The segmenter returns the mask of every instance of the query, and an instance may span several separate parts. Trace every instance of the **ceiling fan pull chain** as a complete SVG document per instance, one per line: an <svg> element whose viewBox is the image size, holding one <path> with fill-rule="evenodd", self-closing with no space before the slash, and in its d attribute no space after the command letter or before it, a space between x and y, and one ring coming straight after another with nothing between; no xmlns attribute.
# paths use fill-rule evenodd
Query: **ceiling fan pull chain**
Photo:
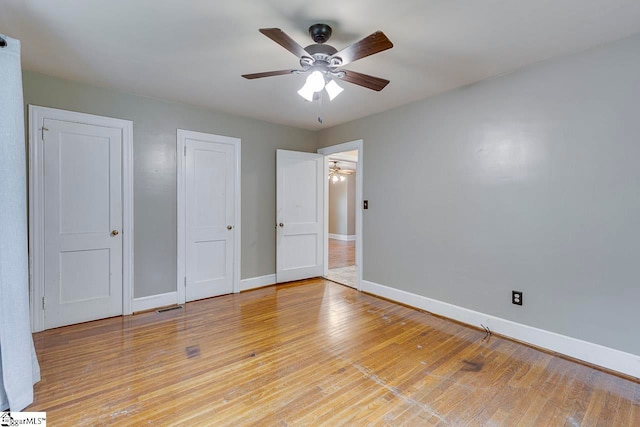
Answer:
<svg viewBox="0 0 640 427"><path fill-rule="evenodd" d="M320 124L323 124L323 121L321 116L322 114L322 108L323 104L324 94L321 92L320 94L318 106L318 115L317 119Z"/></svg>

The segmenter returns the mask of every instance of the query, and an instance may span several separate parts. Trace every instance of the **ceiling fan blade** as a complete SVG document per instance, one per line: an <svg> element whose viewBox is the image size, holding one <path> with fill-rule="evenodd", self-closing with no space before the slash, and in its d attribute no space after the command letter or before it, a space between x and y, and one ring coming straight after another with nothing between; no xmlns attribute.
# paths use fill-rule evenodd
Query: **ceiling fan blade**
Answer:
<svg viewBox="0 0 640 427"><path fill-rule="evenodd" d="M374 33L334 54L331 58L339 57L341 60L341 66L357 60L380 52L392 48L393 44L381 30Z"/></svg>
<svg viewBox="0 0 640 427"><path fill-rule="evenodd" d="M289 36L279 28L264 28L259 30L260 32L274 41L295 55L300 58L305 57L311 57L311 55L301 46Z"/></svg>
<svg viewBox="0 0 640 427"><path fill-rule="evenodd" d="M296 70L286 69L288 70L283 70L264 72L249 74L245 74L241 76L247 79L253 79L273 76L284 75L293 73Z"/></svg>
<svg viewBox="0 0 640 427"><path fill-rule="evenodd" d="M368 88L373 90L380 91L391 81L384 79L348 70L341 70L346 74L340 78L344 81Z"/></svg>

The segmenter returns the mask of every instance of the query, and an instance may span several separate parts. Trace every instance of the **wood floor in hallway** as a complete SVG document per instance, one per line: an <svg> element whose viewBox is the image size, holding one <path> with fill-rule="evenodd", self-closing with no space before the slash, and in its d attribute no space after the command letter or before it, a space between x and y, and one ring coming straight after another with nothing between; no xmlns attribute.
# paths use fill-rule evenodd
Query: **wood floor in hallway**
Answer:
<svg viewBox="0 0 640 427"><path fill-rule="evenodd" d="M355 265L355 241L343 241L335 239L328 239L329 251L329 269L333 269Z"/></svg>
<svg viewBox="0 0 640 427"><path fill-rule="evenodd" d="M640 426L640 384L506 339L485 336L485 332L359 292L320 278L187 303L185 308L158 314L152 312L58 328L33 335L42 371L42 381L35 386L35 402L26 411L46 411L49 426L131 425L266 426L383 426L515 426Z"/></svg>

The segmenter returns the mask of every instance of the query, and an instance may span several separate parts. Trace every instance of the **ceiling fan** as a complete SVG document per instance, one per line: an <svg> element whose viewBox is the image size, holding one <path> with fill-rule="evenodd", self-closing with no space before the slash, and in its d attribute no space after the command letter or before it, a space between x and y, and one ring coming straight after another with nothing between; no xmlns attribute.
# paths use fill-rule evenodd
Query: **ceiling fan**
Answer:
<svg viewBox="0 0 640 427"><path fill-rule="evenodd" d="M335 183L339 181L343 181L346 179L344 175L350 175L356 172L353 170L347 169L343 169L338 166L338 161L333 160L333 166L330 166L329 169L328 179Z"/></svg>
<svg viewBox="0 0 640 427"><path fill-rule="evenodd" d="M340 68L357 60L383 51L392 48L393 44L382 31L378 31L339 51L335 48L325 43L331 38L332 28L326 24L319 23L309 26L309 34L315 43L304 48L279 28L264 28L259 31L298 57L301 69L288 69L241 75L247 79L252 79L290 74L310 73L304 86L298 93L309 101L317 98L322 89L326 89L331 100L343 90L333 80L338 79L380 92L389 82L388 80Z"/></svg>

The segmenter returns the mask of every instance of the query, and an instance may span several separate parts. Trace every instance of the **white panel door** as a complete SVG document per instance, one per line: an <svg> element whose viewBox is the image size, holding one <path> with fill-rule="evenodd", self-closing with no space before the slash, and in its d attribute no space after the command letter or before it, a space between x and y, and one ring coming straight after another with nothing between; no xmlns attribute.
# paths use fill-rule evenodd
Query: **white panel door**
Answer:
<svg viewBox="0 0 640 427"><path fill-rule="evenodd" d="M276 219L277 241L277 256L276 279L280 283L323 275L324 245L324 156L319 154L281 150L277 150L277 210Z"/></svg>
<svg viewBox="0 0 640 427"><path fill-rule="evenodd" d="M235 208L236 146L226 143L216 142L216 135L199 134L189 133L185 139L186 166L185 195L186 246L185 251L185 299L189 301L206 298L233 292L234 266L234 252L236 243L235 216Z"/></svg>
<svg viewBox="0 0 640 427"><path fill-rule="evenodd" d="M44 119L44 156L44 309L45 329L123 314L122 287L122 203L121 172L122 130L118 129L49 119Z"/></svg>

